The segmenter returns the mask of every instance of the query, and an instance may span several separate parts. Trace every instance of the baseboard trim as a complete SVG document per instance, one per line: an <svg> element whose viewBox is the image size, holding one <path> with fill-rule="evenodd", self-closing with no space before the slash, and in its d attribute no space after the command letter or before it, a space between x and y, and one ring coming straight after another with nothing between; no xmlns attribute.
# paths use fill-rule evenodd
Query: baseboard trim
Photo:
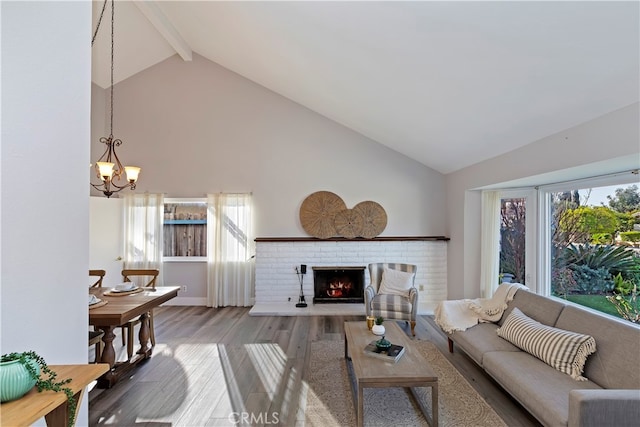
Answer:
<svg viewBox="0 0 640 427"><path fill-rule="evenodd" d="M206 306L207 301L205 297L177 297L168 301L163 304L165 306Z"/></svg>
<svg viewBox="0 0 640 427"><path fill-rule="evenodd" d="M365 315L364 304L317 304L309 303L307 307L300 308L295 306L296 302L292 302L285 303L261 303L255 304L248 314L251 316L301 316L344 315Z"/></svg>

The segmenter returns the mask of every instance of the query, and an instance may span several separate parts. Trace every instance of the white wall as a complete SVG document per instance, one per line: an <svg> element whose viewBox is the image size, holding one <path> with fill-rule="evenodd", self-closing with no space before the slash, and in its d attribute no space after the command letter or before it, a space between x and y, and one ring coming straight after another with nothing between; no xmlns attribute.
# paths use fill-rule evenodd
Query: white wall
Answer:
<svg viewBox="0 0 640 427"><path fill-rule="evenodd" d="M92 153L91 159L92 163L96 161L105 149L105 145L99 143L99 138L108 136L109 99L108 96L109 92L92 83L91 88L91 144L95 149L95 153ZM97 176L91 176L96 184L99 182ZM98 149L101 149L100 154L98 154Z"/></svg>
<svg viewBox="0 0 640 427"><path fill-rule="evenodd" d="M90 66L91 2L5 2L1 2L2 67L1 227L0 344L2 353L31 350L38 352L51 364L69 364L86 363L88 355L87 339L88 323L87 295L88 241L88 178L90 123ZM86 400L81 409L78 425L87 425Z"/></svg>
<svg viewBox="0 0 640 427"><path fill-rule="evenodd" d="M447 208L449 220L447 235L452 239L449 243L449 299L474 298L480 296L480 192L473 189L519 179L521 186L525 181L540 185L556 181L581 178L640 167L640 109L637 103L540 140L503 155L447 175Z"/></svg>
<svg viewBox="0 0 640 427"><path fill-rule="evenodd" d="M208 192L253 192L256 218L255 231L257 237L296 237L307 236L300 224L298 215L301 203L311 193L321 190L331 191L341 196L349 208L364 200L376 201L385 208L389 222L382 236L443 235L446 226L445 203L445 183L443 175L305 108L197 55L189 62L184 62L176 55L115 85L114 135L125 142L118 150L121 161L143 167L136 192L164 192L166 197L204 197ZM202 266L167 263L164 269L165 284L178 284L173 279L190 283L188 292L179 295L194 298L203 297ZM92 158L100 155L102 148L95 139L92 143ZM92 108L105 112L104 99L97 99Z"/></svg>

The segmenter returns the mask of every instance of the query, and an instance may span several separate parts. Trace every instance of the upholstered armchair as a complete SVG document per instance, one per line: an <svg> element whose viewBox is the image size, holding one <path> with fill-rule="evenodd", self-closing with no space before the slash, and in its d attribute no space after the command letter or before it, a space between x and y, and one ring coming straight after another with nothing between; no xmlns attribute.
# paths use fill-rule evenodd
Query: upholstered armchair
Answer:
<svg viewBox="0 0 640 427"><path fill-rule="evenodd" d="M368 266L370 277L370 284L366 287L364 292L366 313L367 316L382 317L386 319L404 320L410 322L412 335L415 336L415 329L418 300L418 292L414 285L417 266L412 264L390 263L373 263Z"/></svg>

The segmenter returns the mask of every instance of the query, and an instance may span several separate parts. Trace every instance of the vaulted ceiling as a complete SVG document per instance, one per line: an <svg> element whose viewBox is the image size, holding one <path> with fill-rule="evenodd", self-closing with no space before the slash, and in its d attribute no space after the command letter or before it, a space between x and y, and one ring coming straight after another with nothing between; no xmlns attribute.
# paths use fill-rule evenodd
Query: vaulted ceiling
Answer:
<svg viewBox="0 0 640 427"><path fill-rule="evenodd" d="M640 92L640 10L638 2L589 1L481 2L436 1L388 2L327 2L161 1L115 1L115 83L125 79L176 54L189 61L195 53L370 138L445 174L512 150L638 101ZM93 48L93 82L104 88L109 87L110 2ZM94 2L94 29L103 6L103 0Z"/></svg>

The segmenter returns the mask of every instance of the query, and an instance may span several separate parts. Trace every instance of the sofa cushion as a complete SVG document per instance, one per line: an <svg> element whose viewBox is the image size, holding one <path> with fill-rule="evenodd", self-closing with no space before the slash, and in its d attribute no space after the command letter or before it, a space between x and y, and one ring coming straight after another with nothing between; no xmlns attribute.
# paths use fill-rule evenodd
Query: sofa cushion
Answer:
<svg viewBox="0 0 640 427"><path fill-rule="evenodd" d="M493 323L481 323L464 331L456 331L449 336L455 343L477 363L481 366L483 365L483 355L489 351L521 351L519 348L497 335L496 330L499 327Z"/></svg>
<svg viewBox="0 0 640 427"><path fill-rule="evenodd" d="M568 305L557 320L556 327L590 335L596 340L598 350L588 358L584 368L584 376L605 388L620 389L640 389L640 368L638 368L638 355L640 355L640 326L624 320L615 318L572 305Z"/></svg>
<svg viewBox="0 0 640 427"><path fill-rule="evenodd" d="M513 309L517 307L525 314L530 317L539 322L547 325L554 326L560 314L566 305L559 300L546 297L521 289L515 295L513 300L508 303L508 307L503 314L502 318L497 323L501 325Z"/></svg>
<svg viewBox="0 0 640 427"><path fill-rule="evenodd" d="M413 285L413 281L414 273L406 272L385 267L383 270L381 282L378 293L385 294L398 295L408 297L409 295L409 291Z"/></svg>
<svg viewBox="0 0 640 427"><path fill-rule="evenodd" d="M537 358L523 351L516 352L488 352L483 356L484 369L506 390L544 425L549 426L566 426L568 421L569 391L579 389L600 389L601 387L591 381L576 381L567 375L562 374Z"/></svg>
<svg viewBox="0 0 640 427"><path fill-rule="evenodd" d="M552 327L538 322L523 314L519 309L515 308L509 315L501 327L497 330L497 334L522 349L562 372L567 374L576 380L586 381L586 378L582 377L583 368L587 357L596 350L595 340L591 336Z"/></svg>

